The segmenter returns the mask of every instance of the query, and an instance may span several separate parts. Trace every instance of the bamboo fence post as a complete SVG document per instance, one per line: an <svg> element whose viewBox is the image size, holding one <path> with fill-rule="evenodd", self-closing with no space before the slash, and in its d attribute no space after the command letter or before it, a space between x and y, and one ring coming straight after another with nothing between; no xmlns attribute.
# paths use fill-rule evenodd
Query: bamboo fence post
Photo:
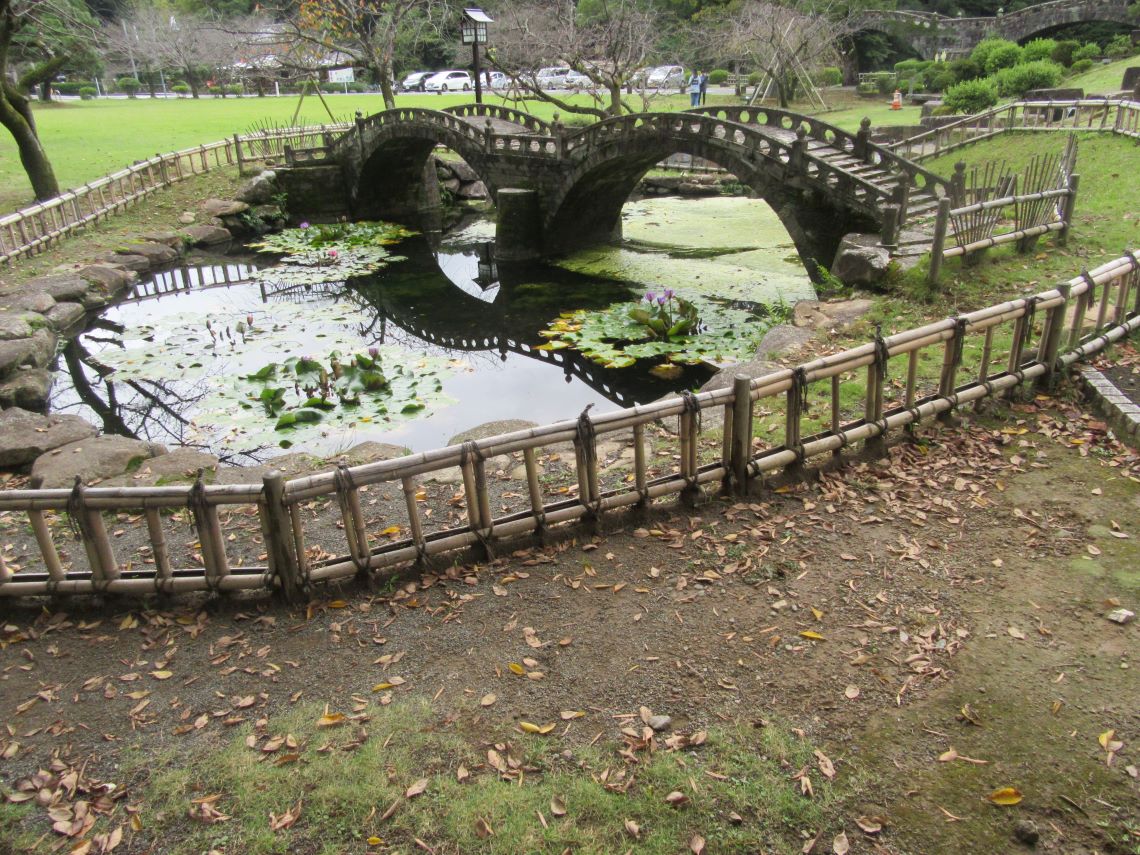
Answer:
<svg viewBox="0 0 1140 855"><path fill-rule="evenodd" d="M474 444L467 444L460 467L463 479L469 530L478 534L486 529L486 522L482 516L482 504L480 500L474 462Z"/></svg>
<svg viewBox="0 0 1140 855"><path fill-rule="evenodd" d="M944 355L940 378L938 393L940 397L949 398L955 391L957 368L961 361L961 351L965 330L965 319L960 317L955 319L955 327L954 334L947 340L944 350ZM950 410L940 414L940 420L946 422L950 421Z"/></svg>
<svg viewBox="0 0 1140 855"><path fill-rule="evenodd" d="M309 587L311 569L308 557L304 527L299 505L295 502L289 502L288 509L291 523L295 554L301 578L306 588Z"/></svg>
<svg viewBox="0 0 1140 855"><path fill-rule="evenodd" d="M1056 375L1058 368L1057 358L1064 327L1066 311L1068 307L1071 287L1067 282L1056 286L1063 299L1061 304L1049 309L1046 319L1046 328L1043 333L1039 349L1038 359L1045 367L1045 374L1037 380L1038 389L1051 390L1055 384Z"/></svg>
<svg viewBox="0 0 1140 855"><path fill-rule="evenodd" d="M168 548L159 511L154 508L146 508L145 513L149 539L151 544L152 552L156 570L156 575L159 580L168 580L172 574Z"/></svg>
<svg viewBox="0 0 1140 855"><path fill-rule="evenodd" d="M54 582L62 581L66 575L48 525L42 510L28 510L29 521L50 579ZM32 489L41 489L43 480L42 476L37 476L31 480Z"/></svg>
<svg viewBox="0 0 1140 855"><path fill-rule="evenodd" d="M801 420L803 409L803 403L807 393L807 384L806 375L798 369L793 378L793 382L785 394L785 418L784 447L794 452L796 456L795 461L788 467L788 471L799 472L803 466L803 459L801 437Z"/></svg>
<svg viewBox="0 0 1140 855"><path fill-rule="evenodd" d="M1058 233L1058 245L1066 246L1072 223L1080 180L1079 174L1072 174L1069 179L1069 192L1065 199L1061 218L1064 225Z"/></svg>
<svg viewBox="0 0 1140 855"><path fill-rule="evenodd" d="M879 365L876 361L867 366L866 395L864 410L864 423L869 424L877 424L882 420L883 404L883 379ZM876 455L881 455L885 446L883 434L880 434L865 441L865 449Z"/></svg>
<svg viewBox="0 0 1140 855"><path fill-rule="evenodd" d="M733 407L729 469L735 491L742 495L748 493L748 465L751 459L753 424L753 411L751 397L751 379L748 375L736 374L733 381Z"/></svg>
<svg viewBox="0 0 1140 855"><path fill-rule="evenodd" d="M88 558L92 581L97 590L101 590L102 584L118 578L119 572L101 512L88 507L85 500L86 487L76 475L68 510L76 523Z"/></svg>
<svg viewBox="0 0 1140 855"><path fill-rule="evenodd" d="M644 424L638 423L633 428L635 445L634 450L635 478L635 486L640 498L638 505L642 506L646 505L648 488L647 479L647 464L645 452Z"/></svg>
<svg viewBox="0 0 1140 855"><path fill-rule="evenodd" d="M840 431L841 423L841 375L837 373L832 375L831 379L830 405L831 409L830 418L830 430L833 435L837 435ZM832 451L832 457L837 457L841 456L841 449L837 448Z"/></svg>
<svg viewBox="0 0 1140 855"><path fill-rule="evenodd" d="M263 527L272 574L277 580L282 595L288 603L298 602L305 594L305 586L294 550L294 543L291 518L284 501L284 476L274 469L263 477L263 502L258 506L263 512Z"/></svg>
<svg viewBox="0 0 1140 855"><path fill-rule="evenodd" d="M977 379L978 383L985 383L989 375L989 368L992 352L992 346L995 327L991 326L986 328L983 347ZM984 397L975 402L974 407L975 411L980 411Z"/></svg>
<svg viewBox="0 0 1140 855"><path fill-rule="evenodd" d="M417 560L421 560L426 551L426 542L424 537L422 524L417 503L417 486L414 477L406 476L401 479L401 486L404 494L412 540L417 552Z"/></svg>
<svg viewBox="0 0 1140 855"><path fill-rule="evenodd" d="M941 269L944 259L943 255L950 217L951 203L948 197L939 198L928 276L928 282L933 285L938 283Z"/></svg>
<svg viewBox="0 0 1140 855"><path fill-rule="evenodd" d="M883 247L889 250L897 249L900 212L900 208L894 204L884 204L882 208L882 223L880 235L880 242Z"/></svg>
<svg viewBox="0 0 1140 855"><path fill-rule="evenodd" d="M536 523L536 531L541 531L545 524L545 516L535 451L533 447L528 446L523 451L528 490L531 511Z"/></svg>
<svg viewBox="0 0 1140 855"><path fill-rule="evenodd" d="M1110 281L1105 283L1102 291L1098 308L1095 329L1099 330L1103 328L1106 319L1112 287L1112 282Z"/></svg>
<svg viewBox="0 0 1140 855"><path fill-rule="evenodd" d="M337 496L341 511L341 515L350 555L361 573L366 572L370 554L363 514L359 499L359 493L346 466L341 465L337 467L335 480Z"/></svg>
<svg viewBox="0 0 1140 855"><path fill-rule="evenodd" d="M243 174L244 168L243 157L241 149L241 138L239 134L235 134L233 138L234 148L239 174Z"/></svg>
<svg viewBox="0 0 1140 855"><path fill-rule="evenodd" d="M1077 295L1074 311L1068 338L1068 345L1069 349L1075 348L1079 342L1083 331L1084 321L1085 315L1087 311L1089 300L1089 290L1087 289ZM1088 283L1090 290L1093 286L1092 283Z"/></svg>

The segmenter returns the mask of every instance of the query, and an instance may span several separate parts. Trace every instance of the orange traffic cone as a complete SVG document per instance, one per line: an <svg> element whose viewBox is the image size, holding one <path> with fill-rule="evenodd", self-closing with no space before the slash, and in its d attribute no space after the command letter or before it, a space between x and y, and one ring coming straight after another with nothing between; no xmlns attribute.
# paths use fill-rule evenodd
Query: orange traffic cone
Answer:
<svg viewBox="0 0 1140 855"><path fill-rule="evenodd" d="M896 88L891 105L891 110L900 110L902 106L902 95L900 90Z"/></svg>

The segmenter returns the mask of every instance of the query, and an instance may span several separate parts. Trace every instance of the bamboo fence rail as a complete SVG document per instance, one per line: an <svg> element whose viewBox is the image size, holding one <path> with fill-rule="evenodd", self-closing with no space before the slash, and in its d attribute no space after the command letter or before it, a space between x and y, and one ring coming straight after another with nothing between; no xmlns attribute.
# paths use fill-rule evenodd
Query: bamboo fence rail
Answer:
<svg viewBox="0 0 1140 855"><path fill-rule="evenodd" d="M884 146L893 152L915 162L921 162L1008 131L1103 131L1140 140L1140 102L1124 99L1085 99L1066 101L1020 101L994 108Z"/></svg>
<svg viewBox="0 0 1140 855"><path fill-rule="evenodd" d="M283 159L285 147L308 144L314 138L329 144L333 135L349 129L353 125L343 124L273 130L246 135L236 135L229 139L152 157L64 193L50 200L33 205L0 218L0 263L6 263L20 257L42 251L71 233L120 212L155 192L191 177L222 167L235 165L241 169L247 164Z"/></svg>
<svg viewBox="0 0 1140 855"><path fill-rule="evenodd" d="M466 547L490 547L495 541L676 494L689 495L705 486L745 493L768 473L800 466L815 456L840 454L855 442L875 443L892 430L925 421L971 402L1008 393L1027 380L1048 384L1056 373L1140 328L1140 259L1131 252L1047 291L874 340L848 350L755 378L738 375L732 387L537 427L426 452L292 479L271 472L258 484L139 487L87 487L0 491L0 512L25 514L44 566L17 571L0 564L0 596L107 593L134 594L271 589L292 600L306 596L314 584L373 573ZM458 466L466 524L438 523L419 507L420 478ZM255 565L234 566L218 510L244 507L259 519L265 554ZM336 498L345 551L336 556L306 547L306 508L318 497ZM679 463L664 476L650 473L643 441L648 424L678 418ZM524 463L522 476L508 476L525 507L494 515L488 481L488 462L522 452ZM604 488L597 446L601 437L634 439L633 481ZM406 519L366 522L360 493L373 485L390 485L404 494ZM540 483L538 453L563 442L574 445L574 464L561 487ZM198 553L191 565L171 547L164 516L180 510L193 519ZM757 451L753 434L754 415L760 401L766 410L783 409L785 428L781 445ZM719 458L702 463L698 451L702 411L720 409L725 416ZM116 537L133 525L149 544L145 567L117 558L107 523L111 513ZM839 392L845 375L864 385L863 416L843 421ZM50 526L66 514L87 562L65 560ZM807 436L809 389L813 387L831 402L825 429ZM928 348L940 350L942 368L936 385L919 381L919 355ZM897 396L887 378L904 359L906 380ZM994 353L997 332L1012 325L1008 354ZM984 339L978 364L966 364L967 340L973 355L978 338ZM559 489L566 497L549 501L543 490ZM399 538L388 539L395 521Z"/></svg>

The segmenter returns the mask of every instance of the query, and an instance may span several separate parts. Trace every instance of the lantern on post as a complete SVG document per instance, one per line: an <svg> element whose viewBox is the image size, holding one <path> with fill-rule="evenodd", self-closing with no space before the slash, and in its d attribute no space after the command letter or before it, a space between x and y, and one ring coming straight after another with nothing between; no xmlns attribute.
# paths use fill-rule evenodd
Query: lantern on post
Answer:
<svg viewBox="0 0 1140 855"><path fill-rule="evenodd" d="M473 52L473 66L475 82L476 103L482 103L482 86L479 56L479 44L487 44L488 36L487 24L494 22L481 8L465 8L461 22L461 39L463 44L471 44Z"/></svg>

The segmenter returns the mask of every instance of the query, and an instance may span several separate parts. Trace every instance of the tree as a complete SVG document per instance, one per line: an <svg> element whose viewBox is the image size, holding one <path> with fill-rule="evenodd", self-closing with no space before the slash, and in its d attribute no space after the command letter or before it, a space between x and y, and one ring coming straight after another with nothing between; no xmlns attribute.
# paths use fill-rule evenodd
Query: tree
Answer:
<svg viewBox="0 0 1140 855"><path fill-rule="evenodd" d="M84 4L70 0L0 0L0 122L15 140L22 164L37 200L46 200L59 194L59 186L49 159L39 139L27 93L36 85L50 82L84 41L93 41L93 20ZM15 76L16 66L23 66L23 72Z"/></svg>
<svg viewBox="0 0 1140 855"><path fill-rule="evenodd" d="M834 0L788 0L778 3L767 0L740 0L725 13L717 13L707 29L711 48L717 55L727 58L741 58L748 66L761 71L773 81L780 107L786 107L794 95L799 81L811 70L826 65L841 64L839 44L859 29L853 4ZM707 12L697 20L708 20Z"/></svg>
<svg viewBox="0 0 1140 855"><path fill-rule="evenodd" d="M623 100L623 90L628 91L634 74L645 66L665 30L663 18L650 7L635 0L583 0L577 5L571 0L526 0L505 3L498 9L493 47L487 56L494 66L508 74L530 95L553 104L565 112L591 115L601 119L633 111ZM586 105L572 102L542 88L531 72L537 67L556 62L586 76L593 84L594 104Z"/></svg>
<svg viewBox="0 0 1140 855"><path fill-rule="evenodd" d="M448 11L443 0L376 0L367 3L360 0L301 0L295 6L291 3L281 10L284 24L276 33L282 47L283 62L303 71L314 71L332 59L342 58L370 71L380 86L386 109L395 107L392 79L398 47L406 50L441 27Z"/></svg>

